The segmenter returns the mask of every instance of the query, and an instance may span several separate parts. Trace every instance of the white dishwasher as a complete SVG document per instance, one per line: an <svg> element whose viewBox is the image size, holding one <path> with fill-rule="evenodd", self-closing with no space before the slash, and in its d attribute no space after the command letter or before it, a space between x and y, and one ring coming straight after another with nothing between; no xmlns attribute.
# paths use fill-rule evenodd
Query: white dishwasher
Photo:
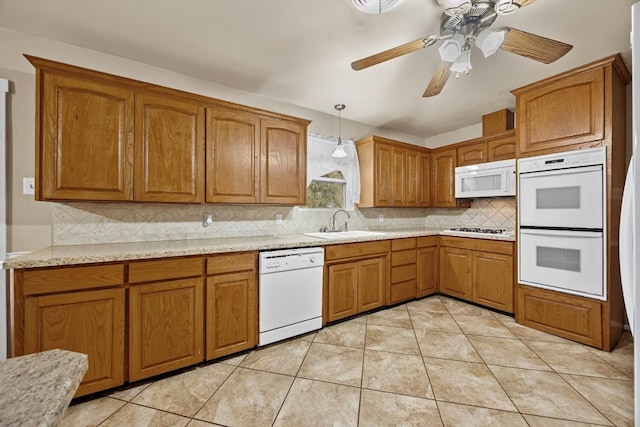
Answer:
<svg viewBox="0 0 640 427"><path fill-rule="evenodd" d="M307 248L260 252L259 260L259 347L264 345L322 328L322 299L323 277L324 251L322 247Z"/></svg>

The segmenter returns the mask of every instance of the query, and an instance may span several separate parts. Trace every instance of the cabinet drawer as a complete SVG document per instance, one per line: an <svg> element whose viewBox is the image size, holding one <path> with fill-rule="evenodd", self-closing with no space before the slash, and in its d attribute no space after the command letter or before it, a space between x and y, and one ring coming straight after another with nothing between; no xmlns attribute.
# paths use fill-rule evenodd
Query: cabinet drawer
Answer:
<svg viewBox="0 0 640 427"><path fill-rule="evenodd" d="M415 279L391 285L391 290L390 303L393 304L398 302L416 298L417 292L417 283Z"/></svg>
<svg viewBox="0 0 640 427"><path fill-rule="evenodd" d="M395 239L391 240L391 250L393 251L397 251L402 250L411 249L416 247L416 238L407 238L403 239Z"/></svg>
<svg viewBox="0 0 640 427"><path fill-rule="evenodd" d="M417 272L417 268L415 264L405 265L391 268L391 283L397 283L408 280L416 279L417 275L416 270Z"/></svg>
<svg viewBox="0 0 640 427"><path fill-rule="evenodd" d="M90 289L123 286L124 280L124 264L114 264L112 265L103 265L37 269L27 270L23 271L23 277L24 295L33 295Z"/></svg>
<svg viewBox="0 0 640 427"><path fill-rule="evenodd" d="M332 245L325 247L325 260L331 260L345 258L352 258L387 253L390 251L390 240L378 241L336 245Z"/></svg>
<svg viewBox="0 0 640 427"><path fill-rule="evenodd" d="M407 250L400 251L392 252L391 257L391 266L393 267L402 265L411 264L411 263L415 264L416 260L416 253L415 249L411 249Z"/></svg>
<svg viewBox="0 0 640 427"><path fill-rule="evenodd" d="M207 275L253 270L257 270L257 252L243 252L239 253L222 254L207 258Z"/></svg>
<svg viewBox="0 0 640 427"><path fill-rule="evenodd" d="M129 264L129 283L137 283L198 276L203 274L203 259L199 257L194 258L175 258L136 262Z"/></svg>
<svg viewBox="0 0 640 427"><path fill-rule="evenodd" d="M437 246L439 237L438 235L433 235L435 236L429 236L421 237L417 238L417 246L418 248L427 247Z"/></svg>
<svg viewBox="0 0 640 427"><path fill-rule="evenodd" d="M440 242L441 246L454 247L473 250L511 255L513 254L513 242L507 241L499 241L486 239L468 238L445 236L440 236Z"/></svg>

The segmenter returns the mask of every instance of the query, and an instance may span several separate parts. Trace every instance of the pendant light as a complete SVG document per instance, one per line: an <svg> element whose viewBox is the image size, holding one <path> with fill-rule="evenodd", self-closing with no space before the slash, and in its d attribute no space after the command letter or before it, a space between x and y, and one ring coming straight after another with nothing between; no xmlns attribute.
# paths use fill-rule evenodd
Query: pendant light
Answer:
<svg viewBox="0 0 640 427"><path fill-rule="evenodd" d="M344 149L341 138L341 111L347 107L343 104L337 104L333 107L338 111L339 117L338 123L339 125L339 132L338 141L334 151L331 156L341 158L348 156Z"/></svg>

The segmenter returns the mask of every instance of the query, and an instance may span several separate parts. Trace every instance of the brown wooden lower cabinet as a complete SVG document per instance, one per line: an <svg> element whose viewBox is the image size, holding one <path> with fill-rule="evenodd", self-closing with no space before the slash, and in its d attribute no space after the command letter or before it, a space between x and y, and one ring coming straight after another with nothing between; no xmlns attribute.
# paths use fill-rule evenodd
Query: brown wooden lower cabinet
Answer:
<svg viewBox="0 0 640 427"><path fill-rule="evenodd" d="M129 381L135 381L198 363L204 360L204 306L203 259L199 257L132 262L129 266L129 315L128 319L129 331Z"/></svg>
<svg viewBox="0 0 640 427"><path fill-rule="evenodd" d="M439 263L438 236L430 236L426 237L421 237L417 238L417 290L416 297L422 297L434 294L438 291Z"/></svg>
<svg viewBox="0 0 640 427"><path fill-rule="evenodd" d="M440 279L439 288L442 293L470 301L506 312L514 313L513 294L514 275L513 260L513 242L442 236L440 240Z"/></svg>
<svg viewBox="0 0 640 427"><path fill-rule="evenodd" d="M575 341L599 348L603 346L602 333L602 303L592 299L522 285L518 285L517 294L517 302L516 321L521 324Z"/></svg>
<svg viewBox="0 0 640 427"><path fill-rule="evenodd" d="M228 254L211 257L207 259L206 310L206 356L207 360L227 355L254 347L257 343L258 331L258 286L256 273L257 269L257 253L252 251L247 253Z"/></svg>
<svg viewBox="0 0 640 427"><path fill-rule="evenodd" d="M390 249L389 240L328 246L325 251L323 323L330 322L383 306L385 302L385 286L389 279L387 264L387 259Z"/></svg>
<svg viewBox="0 0 640 427"><path fill-rule="evenodd" d="M112 264L25 269L14 271L14 318L12 346L12 355L16 356L58 348L88 354L89 367L76 393L76 397L121 385L125 380L125 308L124 265L119 263Z"/></svg>
<svg viewBox="0 0 640 427"><path fill-rule="evenodd" d="M134 381L195 364L203 360L203 279L200 277L139 285L129 288L129 380Z"/></svg>

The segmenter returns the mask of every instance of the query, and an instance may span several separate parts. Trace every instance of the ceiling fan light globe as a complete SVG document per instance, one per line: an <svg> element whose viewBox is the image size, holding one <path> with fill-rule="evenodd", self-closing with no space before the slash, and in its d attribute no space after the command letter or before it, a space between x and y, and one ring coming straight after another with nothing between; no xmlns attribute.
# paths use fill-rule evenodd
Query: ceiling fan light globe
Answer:
<svg viewBox="0 0 640 427"><path fill-rule="evenodd" d="M494 6L494 10L500 15L507 15L512 13L516 11L520 8L520 5L512 0L497 0Z"/></svg>
<svg viewBox="0 0 640 427"><path fill-rule="evenodd" d="M460 56L462 52L462 48L464 44L464 37L461 35L457 35L447 40L443 41L438 50L440 55L441 60L449 62L454 62Z"/></svg>
<svg viewBox="0 0 640 427"><path fill-rule="evenodd" d="M475 43L477 47L481 50L485 58L490 56L494 54L500 47L504 40L505 35L504 31L493 31L486 29L480 32L476 38Z"/></svg>
<svg viewBox="0 0 640 427"><path fill-rule="evenodd" d="M451 67L451 71L457 73L462 73L469 74L469 72L472 68L470 61L468 61L465 57L465 55L461 55L452 65Z"/></svg>
<svg viewBox="0 0 640 427"><path fill-rule="evenodd" d="M359 10L366 13L373 14L379 14L384 13L390 11L400 5L404 0L351 0L351 3Z"/></svg>

